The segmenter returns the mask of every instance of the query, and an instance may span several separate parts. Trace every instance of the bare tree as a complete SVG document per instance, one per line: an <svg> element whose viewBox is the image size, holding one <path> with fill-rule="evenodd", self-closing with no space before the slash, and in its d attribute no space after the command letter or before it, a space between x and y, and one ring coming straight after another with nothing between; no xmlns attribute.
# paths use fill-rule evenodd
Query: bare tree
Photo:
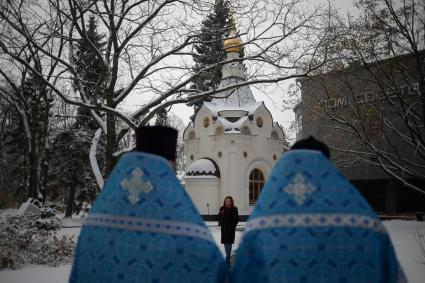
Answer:
<svg viewBox="0 0 425 283"><path fill-rule="evenodd" d="M240 24L240 36L244 39L245 57L215 63L205 69L212 69L223 64L242 61L250 67L247 81L219 89L201 90L190 88L195 77L205 70L192 71L193 46L201 42L199 24L203 16L211 9L215 1L189 1L167 0L148 1L128 0L95 1L73 0L64 1L50 0L48 4L25 0L13 1L2 0L0 6L0 19L3 29L14 35L6 40L1 34L0 47L3 59L13 62L12 74L24 67L38 75L51 92L68 103L87 108L106 138L106 173L112 168L121 139L132 129L148 123L157 112L177 103L183 103L246 85L277 82L307 75L327 62L326 51L327 39L319 31L328 27L329 12L321 8L306 9L300 0L278 1L242 1L235 3L233 9ZM105 45L101 50L92 44L92 48L102 60L103 71L95 89L102 94L102 99L92 102L88 97L86 83L77 70L73 60L77 40L87 39L86 22L93 16L99 24L98 29L104 36ZM50 66L56 66L53 72L41 72L23 58L19 50L28 45L45 57ZM140 108L130 115L123 113L122 106L131 98L140 101ZM74 82L78 86L75 93L71 86Z"/></svg>
<svg viewBox="0 0 425 283"><path fill-rule="evenodd" d="M24 195L23 190L19 190L25 183L24 178L20 178L21 176L25 176L25 171L20 169L25 162L22 157L21 153L18 149L19 145L16 141L16 137L17 131L14 130L20 128L19 118L17 120L17 114L12 105L8 103L0 95L0 145L1 143L0 152L0 197L1 195L0 207L7 207L12 204L14 199L20 199L20 195Z"/></svg>
<svg viewBox="0 0 425 283"><path fill-rule="evenodd" d="M47 81L52 79L51 85L56 85L56 79L51 78L57 64L45 56L38 50L36 43L55 54L62 51L53 51L45 38L37 38L33 43L29 42L9 28L3 26L2 35L2 41L10 43L9 47L14 53L19 54L21 60L24 64L17 63L14 59L2 52L0 54L1 58L0 76L2 76L4 83L4 87L0 87L0 95L6 103L10 105L19 118L20 131L24 134L25 143L23 147L23 154L25 162L25 167L27 171L25 179L19 189L25 189L27 197L39 197L39 191L45 189L45 180L46 166L46 152L49 144L48 139L50 120L50 110L53 102L52 93L45 80L45 79L38 75L43 73ZM23 29L28 30L21 15L16 15L12 19L15 25ZM35 25L31 27L37 29L41 25Z"/></svg>
<svg viewBox="0 0 425 283"><path fill-rule="evenodd" d="M303 119L322 121L322 134L338 153L335 158L338 164L343 167L350 167L362 164L371 170L375 167L381 168L385 173L400 181L414 191L425 194L418 181L425 179L425 21L425 2L413 0L403 1L389 1L362 0L356 2L362 13L358 18L336 19L329 33L337 36L330 46L328 56L333 59L315 78L300 81L303 92L302 108L308 107L303 114ZM311 108L306 105L316 105Z"/></svg>

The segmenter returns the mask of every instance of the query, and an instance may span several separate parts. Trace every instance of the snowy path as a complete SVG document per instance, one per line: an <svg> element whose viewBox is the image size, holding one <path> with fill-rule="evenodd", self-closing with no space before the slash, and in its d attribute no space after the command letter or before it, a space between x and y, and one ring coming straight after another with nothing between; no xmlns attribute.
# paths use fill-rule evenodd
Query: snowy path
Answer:
<svg viewBox="0 0 425 283"><path fill-rule="evenodd" d="M425 276L425 258L422 257L415 237L418 233L425 235L425 222L407 221L394 220L383 222L386 227L394 244L398 257L407 276L409 283L423 283ZM68 281L71 265L69 264L58 267L34 266L26 266L17 270L8 270L0 271L0 282L3 283L65 283ZM224 255L224 247L220 243L220 229L211 221L208 225L221 251ZM60 235L78 235L80 229L70 224L71 228L65 228L60 231ZM236 249L241 237L241 232L237 230L236 239L236 243L234 250Z"/></svg>
<svg viewBox="0 0 425 283"><path fill-rule="evenodd" d="M36 265L26 266L20 269L14 270L8 270L0 272L0 282L5 283L26 283L24 282L33 283L64 283L68 282L69 273L70 273L71 264L57 267L48 267L40 265Z"/></svg>
<svg viewBox="0 0 425 283"><path fill-rule="evenodd" d="M397 256L407 277L409 283L421 283L425 282L425 255L421 255L416 238L421 233L425 244L425 222L396 220L383 222L388 231L396 251Z"/></svg>

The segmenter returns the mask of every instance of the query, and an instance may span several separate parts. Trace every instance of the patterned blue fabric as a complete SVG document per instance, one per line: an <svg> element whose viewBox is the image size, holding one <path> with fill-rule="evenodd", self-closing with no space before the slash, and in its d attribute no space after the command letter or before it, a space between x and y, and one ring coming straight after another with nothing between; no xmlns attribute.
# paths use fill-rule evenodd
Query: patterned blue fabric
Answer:
<svg viewBox="0 0 425 283"><path fill-rule="evenodd" d="M94 204L79 237L69 282L105 283L110 282L158 282L228 282L228 270L226 264L207 227L187 194L176 178L174 173L166 160L158 156L137 152L124 154L111 173L101 193Z"/></svg>
<svg viewBox="0 0 425 283"><path fill-rule="evenodd" d="M301 282L305 283L312 282L363 282L372 283L405 282L404 275L400 268L391 242L382 224L367 202L327 158L317 151L295 150L287 153L278 161L264 187L253 211L247 223L246 228L237 252L232 276L233 282Z"/></svg>

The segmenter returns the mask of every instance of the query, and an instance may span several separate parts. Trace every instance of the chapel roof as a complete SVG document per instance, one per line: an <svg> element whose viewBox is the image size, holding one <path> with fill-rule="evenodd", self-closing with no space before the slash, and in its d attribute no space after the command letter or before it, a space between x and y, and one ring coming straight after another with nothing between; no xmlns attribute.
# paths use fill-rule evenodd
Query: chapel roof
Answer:
<svg viewBox="0 0 425 283"><path fill-rule="evenodd" d="M218 122L219 120L222 124L226 133L239 133L244 122L248 120L248 117L246 116L242 116L244 117L240 117L237 121L233 122L232 122L227 119L223 117L218 117Z"/></svg>
<svg viewBox="0 0 425 283"><path fill-rule="evenodd" d="M235 29L233 28L229 36L224 42L224 49L226 52L226 60L231 61L223 65L222 70L222 77L217 89L222 89L231 86L243 84L246 80L246 68L242 62L243 58L241 58L241 52L243 48L243 42L237 35ZM218 105L243 106L244 105L256 102L251 90L248 85L243 85L238 87L232 88L218 93L214 95L212 102Z"/></svg>
<svg viewBox="0 0 425 283"><path fill-rule="evenodd" d="M238 37L237 36L236 31L233 29L232 29L228 37L224 42L223 46L225 51L228 52L237 52L239 53L243 48L243 44L242 40Z"/></svg>
<svg viewBox="0 0 425 283"><path fill-rule="evenodd" d="M193 162L193 163L189 165L186 171L186 177L194 177L198 176L199 177L203 176L220 177L220 173L218 167L211 159L203 158Z"/></svg>
<svg viewBox="0 0 425 283"><path fill-rule="evenodd" d="M217 118L222 111L233 111L231 110L240 111L245 111L247 116L252 115L253 115L258 108L264 104L263 102L257 102L253 101L255 102L249 104L245 104L241 106L235 105L222 104L218 104L213 102L204 102L204 106L210 111L213 118Z"/></svg>

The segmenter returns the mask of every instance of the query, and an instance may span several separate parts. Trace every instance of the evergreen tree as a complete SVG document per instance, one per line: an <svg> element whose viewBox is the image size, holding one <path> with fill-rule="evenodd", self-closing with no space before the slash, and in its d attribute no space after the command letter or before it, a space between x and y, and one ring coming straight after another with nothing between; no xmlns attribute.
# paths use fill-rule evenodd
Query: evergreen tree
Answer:
<svg viewBox="0 0 425 283"><path fill-rule="evenodd" d="M48 90L46 85L37 75L30 73L29 77L25 82L23 86L23 94L28 104L27 119L29 130L29 136L27 135L28 142L31 144L27 147L29 150L28 155L29 179L29 197L36 198L40 197L39 193L43 194L45 190L47 178L46 169L44 165L47 161L46 157L47 151L46 145L48 142L48 128L50 111L53 101L47 94ZM37 68L41 71L41 66Z"/></svg>
<svg viewBox="0 0 425 283"><path fill-rule="evenodd" d="M2 134L0 140L0 195L2 200L0 204L1 209L5 203L2 203L9 198L16 200L19 203L25 200L28 196L27 188L28 186L28 173L27 162L28 144L25 131L22 130L24 126L20 115L12 105L9 105L3 100L0 111L0 115L2 119Z"/></svg>
<svg viewBox="0 0 425 283"><path fill-rule="evenodd" d="M91 116L89 109L80 107L77 110L75 123L70 128L64 129L55 137L52 147L51 159L53 164L50 173L53 177L50 183L49 197L53 199L63 199L66 203L66 217L71 216L73 212L78 212L84 203L89 203L94 200L97 192L97 186L94 181L95 179L92 174L89 161L90 147L94 132L98 125ZM73 60L76 69L80 77L74 79L74 89L80 92L82 91L91 104L99 103L103 102L105 90L105 72L104 65L99 54L103 51L105 44L103 41L104 36L98 33L97 28L97 24L94 17L90 17L86 28L85 37L80 39L76 45L76 51ZM104 147L100 145L97 151L104 151ZM102 157L97 160L103 163ZM98 154L99 158L105 154Z"/></svg>
<svg viewBox="0 0 425 283"><path fill-rule="evenodd" d="M224 60L225 53L223 47L223 41L229 34L233 23L230 10L230 4L228 0L215 0L214 10L206 18L202 23L201 32L199 39L200 43L194 46L197 54L193 56L195 63L193 71L198 74L194 79L194 83L191 87L200 91L205 91L217 87L222 77L221 66L217 64L217 67L209 69L205 71L200 71L203 69L218 63ZM196 114L202 105L203 101L210 101L210 98L205 98L204 100L200 100L187 104L194 107L194 114L191 118L192 122Z"/></svg>
<svg viewBox="0 0 425 283"><path fill-rule="evenodd" d="M9 82L10 86L8 103L10 103L9 113L6 117L7 126L4 131L1 144L3 157L3 165L8 166L9 171L13 177L9 184L9 191L13 191L14 195L19 202L26 200L27 197L38 198L41 191L45 188L44 183L46 177L43 164L46 162L46 146L48 143L48 128L50 117L50 111L53 100L49 98L47 85L33 72L29 71L24 73L19 85L13 82ZM33 60L34 68L40 73L42 73L42 66L39 61Z"/></svg>
<svg viewBox="0 0 425 283"><path fill-rule="evenodd" d="M89 157L89 153L93 135L91 132L84 128L77 128L75 123L71 128L61 130L55 138L51 147L50 156L49 185L48 198L55 201L64 202L66 207L65 216L70 217L72 213L81 211L85 205L89 204L95 199L97 192L97 185L90 166ZM98 147L98 151L102 151L104 144L102 140ZM102 156L100 153L98 156Z"/></svg>
<svg viewBox="0 0 425 283"><path fill-rule="evenodd" d="M86 31L86 38L80 39L76 45L76 51L74 59L74 65L81 78L82 82L79 82L77 78L74 79L74 89L81 92L80 85L82 86L84 93L91 104L101 103L104 97L106 71L102 59L94 49L96 49L100 52L102 52L106 43L103 41L104 35L99 34L97 31L97 24L94 16L90 16ZM77 124L87 127L93 131L97 126L95 122L90 116L90 111L86 108L80 108L77 111Z"/></svg>
<svg viewBox="0 0 425 283"><path fill-rule="evenodd" d="M162 109L156 114L156 118L155 125L159 125L166 126L168 125L168 118L166 109Z"/></svg>

